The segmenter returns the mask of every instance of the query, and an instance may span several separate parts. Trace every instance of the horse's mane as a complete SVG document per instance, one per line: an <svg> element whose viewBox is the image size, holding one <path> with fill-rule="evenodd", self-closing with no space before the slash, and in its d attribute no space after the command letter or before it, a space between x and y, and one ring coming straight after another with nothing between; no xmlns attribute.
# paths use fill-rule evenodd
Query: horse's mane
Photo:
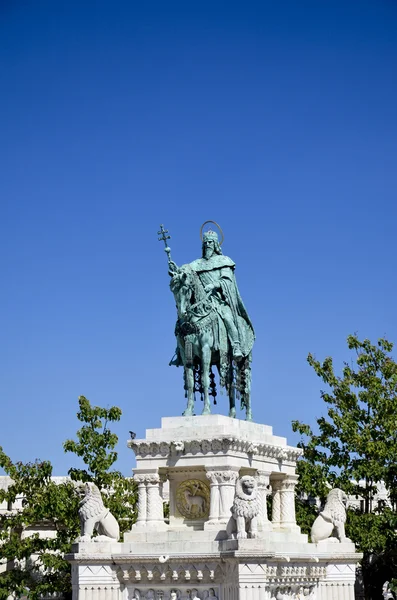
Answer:
<svg viewBox="0 0 397 600"><path fill-rule="evenodd" d="M192 277L194 285L194 295L196 302L198 302L202 300L207 298L203 285L198 275L195 271L191 270L190 273Z"/></svg>

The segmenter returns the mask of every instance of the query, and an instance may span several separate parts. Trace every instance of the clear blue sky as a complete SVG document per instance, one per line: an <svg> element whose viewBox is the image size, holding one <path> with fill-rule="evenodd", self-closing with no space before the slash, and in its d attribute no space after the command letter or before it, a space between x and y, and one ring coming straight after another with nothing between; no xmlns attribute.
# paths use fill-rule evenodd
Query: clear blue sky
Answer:
<svg viewBox="0 0 397 600"><path fill-rule="evenodd" d="M348 356L344 338L352 331L374 340L384 335L397 342L396 306L397 68L397 3L391 0L330 0L146 2L85 0L3 0L0 5L0 147L1 247L0 442L14 460L52 459L56 474L65 474L72 461L62 450L62 441L76 433L77 396L84 393L94 404L121 406L124 415L117 428L121 470L127 475L134 464L133 453L124 447L130 428L142 437L146 428L159 426L161 416L179 415L184 407L181 369L167 367L174 350L175 306L168 285L166 257L156 235L160 222L170 230L173 257L179 265L200 256L199 227L205 219L220 221L225 233L224 252L236 262L239 287L257 332L253 365L253 404L255 420L274 426L274 432L296 442L290 423L295 417L310 423L323 412L319 381L305 361L309 350L319 358L332 355L339 366ZM216 409L226 414L226 398L222 396Z"/></svg>

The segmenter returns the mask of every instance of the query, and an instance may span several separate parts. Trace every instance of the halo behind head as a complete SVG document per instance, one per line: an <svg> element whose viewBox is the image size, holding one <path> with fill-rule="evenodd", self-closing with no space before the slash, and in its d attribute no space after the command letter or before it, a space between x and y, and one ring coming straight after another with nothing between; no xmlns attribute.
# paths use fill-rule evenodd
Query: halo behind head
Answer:
<svg viewBox="0 0 397 600"><path fill-rule="evenodd" d="M215 223L217 222L210 220L206 220L202 225L200 231L200 238L203 243L204 239L204 238L209 237L216 240L219 244L221 246L224 240L224 235L222 230L218 223ZM218 229L221 235L221 239L219 242L216 232L215 232L211 230L208 231L203 234L203 230L204 226L209 223L211 223L215 225Z"/></svg>

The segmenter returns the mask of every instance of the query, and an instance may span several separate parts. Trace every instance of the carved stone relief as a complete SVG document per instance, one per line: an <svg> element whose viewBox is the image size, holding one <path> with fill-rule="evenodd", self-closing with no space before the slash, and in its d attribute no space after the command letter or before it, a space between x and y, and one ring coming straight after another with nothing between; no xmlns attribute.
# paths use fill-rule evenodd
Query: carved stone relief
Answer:
<svg viewBox="0 0 397 600"><path fill-rule="evenodd" d="M178 487L176 493L176 501L177 507L181 515L187 519L205 519L209 516L210 500L210 491L206 483L197 479L183 481Z"/></svg>

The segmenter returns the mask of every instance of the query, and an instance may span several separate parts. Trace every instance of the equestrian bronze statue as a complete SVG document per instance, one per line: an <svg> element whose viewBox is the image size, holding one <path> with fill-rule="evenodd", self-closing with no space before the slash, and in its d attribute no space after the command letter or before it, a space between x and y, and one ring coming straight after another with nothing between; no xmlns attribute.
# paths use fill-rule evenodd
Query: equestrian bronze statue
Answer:
<svg viewBox="0 0 397 600"><path fill-rule="evenodd" d="M251 370L252 348L255 337L253 327L240 295L234 274L235 263L222 253L223 235L218 225L212 221L208 221L201 227L202 257L179 268L171 258L171 250L166 242L170 237L161 225L158 239L164 241L168 260L169 275L171 276L170 286L175 298L177 310L177 319L175 330L177 345L175 354L170 364L184 367L184 383L187 405L183 415L188 416L194 415L195 392L198 392L204 402L202 415L211 414L210 395L216 400L216 387L213 366L217 368L220 386L225 389L229 398L229 417L236 417L235 399L240 398L242 410L245 407L247 420L252 421L251 400ZM203 228L208 223L216 224L221 234L221 242L215 231L209 230L203 233Z"/></svg>

